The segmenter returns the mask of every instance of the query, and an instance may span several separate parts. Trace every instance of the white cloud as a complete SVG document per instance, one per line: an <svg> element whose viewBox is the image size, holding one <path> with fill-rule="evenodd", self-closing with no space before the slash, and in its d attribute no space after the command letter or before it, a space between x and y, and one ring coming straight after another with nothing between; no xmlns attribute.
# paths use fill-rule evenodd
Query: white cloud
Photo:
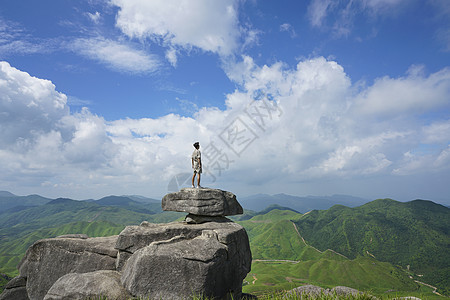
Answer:
<svg viewBox="0 0 450 300"><path fill-rule="evenodd" d="M438 144L447 143L450 139L450 119L447 120L434 122L427 126L423 127L422 131L423 135L422 142L429 144Z"/></svg>
<svg viewBox="0 0 450 300"><path fill-rule="evenodd" d="M404 4L408 4L408 1L404 0L350 0L342 1L320 0L312 0L309 5L307 11L307 16L310 22L311 26L329 30L337 37L347 36L352 32L354 19L359 15L363 15L367 19L376 19L381 16L392 16L399 12Z"/></svg>
<svg viewBox="0 0 450 300"><path fill-rule="evenodd" d="M97 11L94 13L89 13L88 11L87 15L88 17L93 23L98 24L100 22L101 18L101 14Z"/></svg>
<svg viewBox="0 0 450 300"><path fill-rule="evenodd" d="M380 116L397 116L404 113L408 115L412 113L420 113L424 111L432 111L440 108L449 106L448 96L450 89L450 68L445 68L440 71L433 74L428 77L414 74L396 79L385 77L376 80L374 84L363 91L357 98L355 108L355 113Z"/></svg>
<svg viewBox="0 0 450 300"><path fill-rule="evenodd" d="M119 7L116 24L127 36L141 38L149 38L157 41L161 41L163 45L176 46L189 50L193 47L223 55L230 55L236 48L238 39L240 35L236 8L237 2L233 0L218 1L198 0L183 0L173 1L155 0L151 1L139 0L130 1L126 0L111 0L112 4Z"/></svg>
<svg viewBox="0 0 450 300"><path fill-rule="evenodd" d="M173 67L176 67L177 63L177 51L174 49L172 48L166 51L166 58L170 63Z"/></svg>
<svg viewBox="0 0 450 300"><path fill-rule="evenodd" d="M297 35L295 31L295 30L292 25L288 23L283 23L285 24L280 25L280 31L283 32L288 32L292 38L296 37Z"/></svg>
<svg viewBox="0 0 450 300"><path fill-rule="evenodd" d="M237 64L228 66L227 74L239 84L239 89L225 96L225 110L212 107L197 109L192 118L170 114L159 118L127 119L108 122L85 109L75 114L69 112L65 95L57 92L51 82L33 77L12 67L4 62L0 65L1 111L0 181L4 186L13 179L18 183L46 189L52 186L56 193L71 193L89 196L97 195L134 193L161 195L165 193L170 179L178 174L190 171L190 157L193 142L200 141L205 167L204 181L207 186L217 186L239 192L239 187L250 193L276 187L285 189L278 192L293 190L301 182L310 182L314 185L323 180L358 179L374 176L400 176L448 172L450 168L450 154L449 118L441 117L430 123L423 117L439 108L448 112L449 91L450 69L445 69L429 75L411 71L402 78L382 78L355 94L355 87L339 64L322 57L301 61L294 68L280 62L269 65L259 66L247 55ZM403 97L399 105L390 103L385 99L396 99L404 93L416 98ZM408 90L417 88L421 90L412 95ZM422 97L428 99L424 105Z"/></svg>
<svg viewBox="0 0 450 300"><path fill-rule="evenodd" d="M317 27L321 27L323 22L327 15L327 11L333 2L330 0L313 0L308 7L308 16L310 20L311 25Z"/></svg>
<svg viewBox="0 0 450 300"><path fill-rule="evenodd" d="M49 81L36 78L31 76L12 67L6 62L2 61L0 64L0 109L1 120L0 127L1 134L0 138L1 144L5 147L18 143L51 131L55 125L55 121L68 113L68 109L66 105L67 97L55 90L55 86Z"/></svg>
<svg viewBox="0 0 450 300"><path fill-rule="evenodd" d="M160 65L160 63L156 55L149 54L145 51L136 49L126 43L115 41L101 37L96 37L94 38L78 38L67 45L68 48L73 51L89 58L99 61L111 69L122 72L137 73L147 73L156 71Z"/></svg>
<svg viewBox="0 0 450 300"><path fill-rule="evenodd" d="M39 53L49 53L55 50L58 46L58 41L54 39L38 39L31 36L20 24L3 19L0 15L0 55L21 54L25 55Z"/></svg>

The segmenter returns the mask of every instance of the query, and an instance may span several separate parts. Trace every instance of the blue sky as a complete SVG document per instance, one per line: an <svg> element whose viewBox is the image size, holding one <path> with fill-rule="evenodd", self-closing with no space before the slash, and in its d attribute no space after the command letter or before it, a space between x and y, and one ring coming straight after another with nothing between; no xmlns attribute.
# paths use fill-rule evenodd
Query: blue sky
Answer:
<svg viewBox="0 0 450 300"><path fill-rule="evenodd" d="M447 0L268 1L242 0L149 1L145 0L27 1L3 0L0 9L0 188L20 195L36 193L51 197L94 198L112 194L138 194L159 198L171 189L183 186L188 175L193 142L200 141L204 158L203 185L229 190L243 196L256 193L307 195L349 194L370 199L389 197L403 201L422 198L450 204L448 179L450 174L450 6Z"/></svg>

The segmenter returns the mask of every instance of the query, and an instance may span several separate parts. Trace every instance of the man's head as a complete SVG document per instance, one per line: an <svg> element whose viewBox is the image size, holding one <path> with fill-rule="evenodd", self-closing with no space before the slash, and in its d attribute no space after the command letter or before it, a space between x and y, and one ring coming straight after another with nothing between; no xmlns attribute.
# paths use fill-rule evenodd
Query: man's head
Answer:
<svg viewBox="0 0 450 300"><path fill-rule="evenodd" d="M200 145L199 146L199 142L196 142L192 145L197 149L199 149Z"/></svg>

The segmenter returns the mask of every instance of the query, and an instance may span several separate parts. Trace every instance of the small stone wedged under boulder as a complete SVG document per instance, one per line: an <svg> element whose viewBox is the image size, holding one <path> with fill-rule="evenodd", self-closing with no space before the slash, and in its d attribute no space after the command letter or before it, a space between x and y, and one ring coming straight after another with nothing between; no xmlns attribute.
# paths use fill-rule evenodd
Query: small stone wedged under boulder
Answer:
<svg viewBox="0 0 450 300"><path fill-rule="evenodd" d="M70 273L63 276L56 281L47 293L43 300L61 300L84 299L101 299L105 298L109 300L122 300L132 298L131 296L122 285L120 279L121 276L119 272L110 270L102 270L98 271L85 273Z"/></svg>
<svg viewBox="0 0 450 300"><path fill-rule="evenodd" d="M115 270L117 251L114 247L117 240L117 236L112 236L108 237L103 237L82 239L72 238L57 238L40 240L34 243L27 251L19 266L20 275L26 279L26 288L28 295L31 300L44 298L48 291L57 280L64 275L70 273L83 273L101 270Z"/></svg>
<svg viewBox="0 0 450 300"><path fill-rule="evenodd" d="M183 188L178 192L170 193L164 196L162 200L162 209L165 211L170 211L185 212L196 215L203 216L226 216L242 214L243 212L242 206L238 202L235 195L230 192L218 189L202 188Z"/></svg>

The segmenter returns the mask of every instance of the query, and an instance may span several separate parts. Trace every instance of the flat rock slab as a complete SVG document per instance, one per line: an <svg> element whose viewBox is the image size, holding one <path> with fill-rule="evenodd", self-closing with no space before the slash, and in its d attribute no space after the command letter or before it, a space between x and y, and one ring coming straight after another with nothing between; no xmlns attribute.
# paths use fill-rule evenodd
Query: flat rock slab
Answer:
<svg viewBox="0 0 450 300"><path fill-rule="evenodd" d="M234 194L230 192L218 189L202 188L184 188L177 192L168 194L163 197L162 202L162 209L165 211L170 211L185 212L196 215L205 216L225 216L242 214L243 212L242 206L239 204Z"/></svg>

